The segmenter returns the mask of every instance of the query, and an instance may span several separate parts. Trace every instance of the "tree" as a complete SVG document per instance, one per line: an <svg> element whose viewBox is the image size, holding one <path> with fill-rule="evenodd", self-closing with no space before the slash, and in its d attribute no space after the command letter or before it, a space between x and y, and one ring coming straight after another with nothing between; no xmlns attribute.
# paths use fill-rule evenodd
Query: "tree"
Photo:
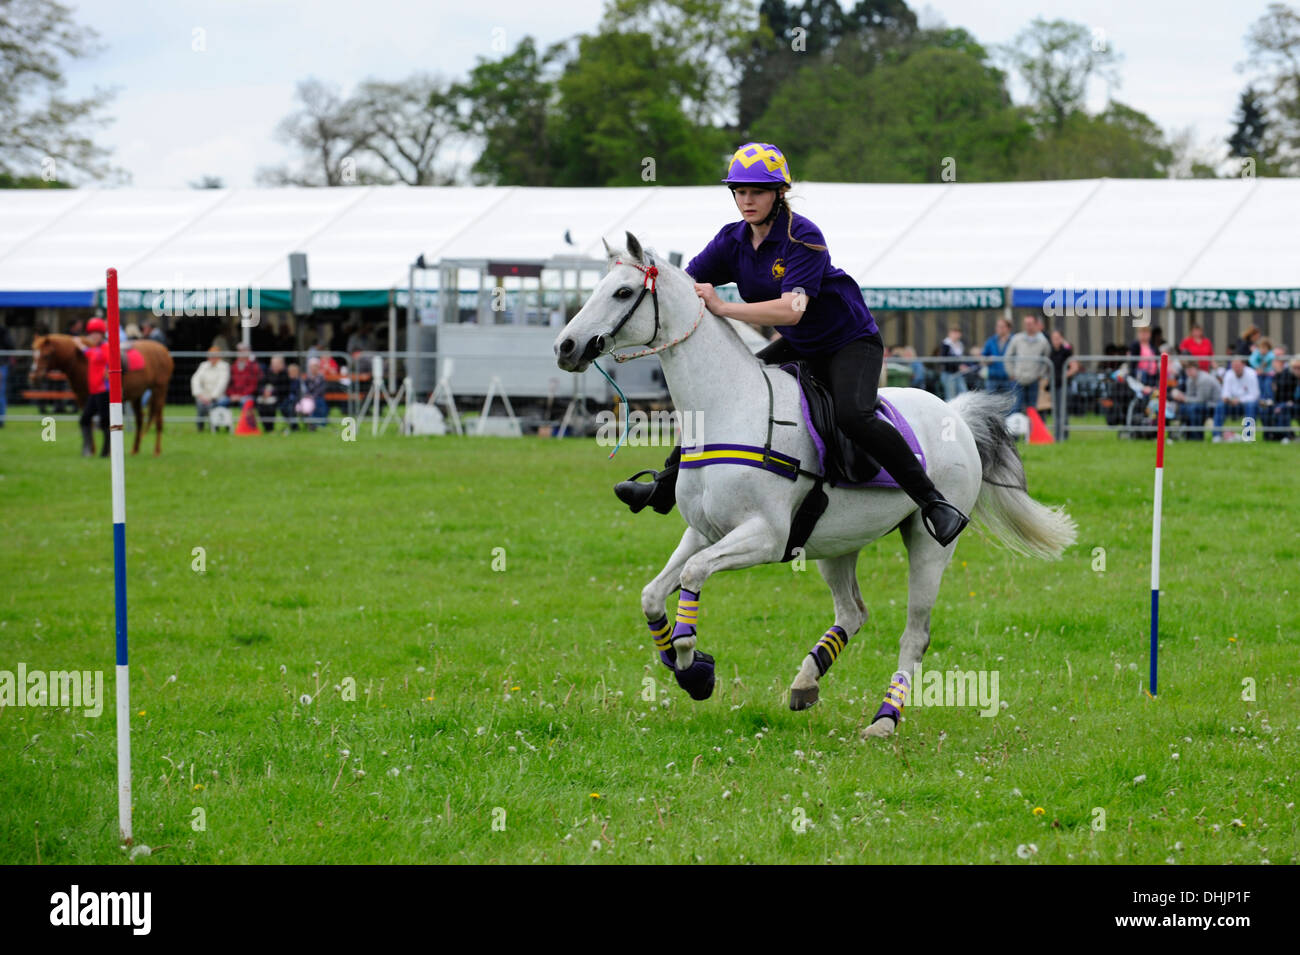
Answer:
<svg viewBox="0 0 1300 955"><path fill-rule="evenodd" d="M640 185L646 182L647 160L654 160L654 182L673 185L717 182L722 162L731 147L729 133L713 125L699 123L687 112L689 99L684 90L692 84L690 72L683 70L678 51L655 44L650 36L631 32L605 32L579 38L578 53L557 81L555 154L557 185L586 186Z"/></svg>
<svg viewBox="0 0 1300 955"><path fill-rule="evenodd" d="M1268 121L1258 143L1261 149L1282 172L1293 175L1300 172L1300 14L1280 3L1272 3L1265 14L1253 24L1246 37L1249 59L1246 64L1260 73L1269 87L1267 95Z"/></svg>
<svg viewBox="0 0 1300 955"><path fill-rule="evenodd" d="M1001 49L1002 56L1018 73L1030 91L1031 105L1039 122L1061 132L1070 116L1085 109L1088 82L1096 76L1118 86L1118 78L1115 69L1120 59L1103 37L1096 36L1083 25L1059 19L1050 21L1038 18L1018 34L1012 44Z"/></svg>
<svg viewBox="0 0 1300 955"><path fill-rule="evenodd" d="M198 190L217 189L221 189L225 188L224 182L222 177L206 174L198 179L189 183L190 188Z"/></svg>
<svg viewBox="0 0 1300 955"><path fill-rule="evenodd" d="M262 185L338 186L359 183L366 184L386 181L384 174L360 167L358 160L374 133L353 103L344 100L336 88L314 78L298 83L296 95L302 106L278 124L274 135L276 139L296 149L302 161L302 167L295 171L285 166L260 168L255 176Z"/></svg>
<svg viewBox="0 0 1300 955"><path fill-rule="evenodd" d="M1248 86L1242 93L1239 101L1237 113L1233 120L1235 125L1233 134L1227 141L1229 148L1229 155L1242 158L1249 157L1260 157L1268 125L1264 104L1259 94L1252 86Z"/></svg>
<svg viewBox="0 0 1300 955"><path fill-rule="evenodd" d="M494 61L481 59L471 70L466 81L455 86L449 93L460 105L460 128L483 143L482 150L471 170L480 181L510 185L539 186L553 184L557 161L553 153L552 102L557 96L553 74L565 55L566 44L558 44L540 53L533 38L525 36L511 54Z"/></svg>
<svg viewBox="0 0 1300 955"><path fill-rule="evenodd" d="M348 109L358 114L361 127L368 133L363 148L378 160L396 179L409 185L437 185L455 183L458 175L444 162L439 168L439 159L461 134L456 98L446 82L427 74L416 74L403 81L389 82L370 80L363 82L347 105Z"/></svg>
<svg viewBox="0 0 1300 955"><path fill-rule="evenodd" d="M1168 173L1171 178L1217 178L1216 168L1220 162L1220 157L1216 156L1212 145L1197 144L1194 127L1189 126L1183 129L1174 131L1168 138L1168 145L1171 155Z"/></svg>
<svg viewBox="0 0 1300 955"><path fill-rule="evenodd" d="M1021 152L1030 140L1032 129L1009 101L1002 72L963 50L934 47L914 54L899 63L882 65L864 76L853 76L834 61L808 67L774 97L771 106L755 127L761 138L784 144L798 178L826 181L939 182L954 159L956 178L965 181L1013 179ZM808 124L806 104L817 102L817 123Z"/></svg>
<svg viewBox="0 0 1300 955"><path fill-rule="evenodd" d="M638 36L638 42L651 44L663 73L664 93L679 98L682 114L698 126L734 124L736 87L739 76L738 61L758 22L755 0L607 0L598 36L613 33Z"/></svg>
<svg viewBox="0 0 1300 955"><path fill-rule="evenodd" d="M1113 100L1101 114L1092 117L1081 111L1068 114L1063 128L1041 138L1022 154L1019 175L1026 179L1133 178L1163 178L1168 176L1175 159L1174 153L1158 125L1143 113Z"/></svg>
<svg viewBox="0 0 1300 955"><path fill-rule="evenodd" d="M51 0L5 0L0 3L0 187L62 185L78 174L91 179L124 181L130 177L109 163L110 150L94 143L92 131L110 122L100 112L111 99L113 92L99 89L86 99L74 100L63 97L65 61L91 57L99 51L96 32L73 22L71 8Z"/></svg>
<svg viewBox="0 0 1300 955"><path fill-rule="evenodd" d="M803 69L825 68L822 60L829 56L849 75L863 76L916 33L917 18L903 0L861 0L848 12L835 0L807 0L799 7L781 0L763 0L759 7L760 25L744 46L739 60L740 74L738 121L739 139L753 139L752 128L756 119L765 112L775 93Z"/></svg>

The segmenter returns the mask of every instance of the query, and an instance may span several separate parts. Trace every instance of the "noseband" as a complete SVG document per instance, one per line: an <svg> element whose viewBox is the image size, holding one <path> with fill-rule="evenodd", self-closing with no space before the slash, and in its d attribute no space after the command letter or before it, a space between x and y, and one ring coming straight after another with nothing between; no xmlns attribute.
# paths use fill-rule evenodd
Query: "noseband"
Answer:
<svg viewBox="0 0 1300 955"><path fill-rule="evenodd" d="M643 287L635 301L608 335L612 340L637 310L648 292L652 300L654 311L654 331L643 349L636 352L619 355L611 353L617 364L662 351L679 343L692 334L702 320L704 309L703 299L700 303L700 313L694 325L683 335L667 343L654 347L649 347L658 336L660 329L660 321L656 282L658 270L650 253L646 251L645 255L648 265L644 266L634 263L617 260L612 265L629 265L644 274Z"/></svg>

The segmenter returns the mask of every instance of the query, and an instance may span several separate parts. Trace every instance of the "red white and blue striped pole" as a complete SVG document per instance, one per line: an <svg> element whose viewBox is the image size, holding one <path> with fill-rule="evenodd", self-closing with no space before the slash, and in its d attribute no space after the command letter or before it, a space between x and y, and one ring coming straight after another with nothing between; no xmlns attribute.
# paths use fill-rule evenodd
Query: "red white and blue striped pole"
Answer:
<svg viewBox="0 0 1300 955"><path fill-rule="evenodd" d="M124 447L121 355L117 271L111 267L107 272L107 301L109 360L108 365L110 399L109 416L110 429L116 637L116 703L118 808L120 836L127 845L132 843L129 679L127 631L124 470Z"/></svg>
<svg viewBox="0 0 1300 955"><path fill-rule="evenodd" d="M1152 697L1156 696L1158 691L1158 624L1160 573L1160 556L1164 454L1165 438L1168 359L1167 352L1160 355L1156 462L1154 492L1151 573L1150 652L1149 692Z"/></svg>

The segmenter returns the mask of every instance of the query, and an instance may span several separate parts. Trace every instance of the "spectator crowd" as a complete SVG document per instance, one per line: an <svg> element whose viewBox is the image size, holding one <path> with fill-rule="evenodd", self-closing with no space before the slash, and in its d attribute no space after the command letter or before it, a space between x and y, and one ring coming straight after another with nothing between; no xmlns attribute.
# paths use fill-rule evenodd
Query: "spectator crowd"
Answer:
<svg viewBox="0 0 1300 955"><path fill-rule="evenodd" d="M1014 413L1034 409L1045 419L1053 413L1102 413L1108 425L1152 431L1157 414L1160 355L1170 354L1166 417L1187 439L1204 440L1207 421L1214 442L1234 440L1238 433L1226 425L1241 421L1243 437L1250 427L1261 439L1291 443L1293 423L1300 415L1300 357L1289 356L1287 345L1273 343L1252 325L1230 350L1231 361L1216 363L1213 343L1196 322L1176 347L1164 341L1160 327L1137 327L1132 342L1105 345L1106 361L1088 375L1074 356L1074 347L1057 328L1046 335L1041 315L1024 315L1021 330L1013 333L1011 323L999 317L993 333L977 348L964 343L960 326L951 326L928 362L921 362L910 345L889 348L883 383L924 388L949 400L970 389L1012 393ZM1052 393L1063 397L1054 403Z"/></svg>
<svg viewBox="0 0 1300 955"><path fill-rule="evenodd" d="M190 389L196 405L197 428L201 433L210 422L214 430L230 428L230 416L211 414L216 408L230 408L235 416L251 404L265 434L275 431L278 423L283 422L282 434L303 429L314 431L326 424L328 418L330 385L335 381L347 388L349 376L328 353L321 341L308 350L305 372L297 362L287 362L282 354L272 355L265 369L245 343L239 343L234 362L227 362L216 344L209 348L207 360L200 364L191 378ZM358 348L354 354L354 364L360 361L362 349Z"/></svg>

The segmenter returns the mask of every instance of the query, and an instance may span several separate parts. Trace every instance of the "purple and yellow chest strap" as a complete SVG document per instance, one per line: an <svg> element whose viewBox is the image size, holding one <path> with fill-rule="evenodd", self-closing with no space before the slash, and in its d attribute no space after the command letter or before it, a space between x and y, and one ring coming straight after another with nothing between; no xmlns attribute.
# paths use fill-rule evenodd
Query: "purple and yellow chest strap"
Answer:
<svg viewBox="0 0 1300 955"><path fill-rule="evenodd" d="M720 464L742 465L769 471L791 480L797 480L801 472L799 459L774 450L766 450L762 447L737 444L707 444L693 449L683 448L680 465L682 469L701 468L709 465Z"/></svg>

